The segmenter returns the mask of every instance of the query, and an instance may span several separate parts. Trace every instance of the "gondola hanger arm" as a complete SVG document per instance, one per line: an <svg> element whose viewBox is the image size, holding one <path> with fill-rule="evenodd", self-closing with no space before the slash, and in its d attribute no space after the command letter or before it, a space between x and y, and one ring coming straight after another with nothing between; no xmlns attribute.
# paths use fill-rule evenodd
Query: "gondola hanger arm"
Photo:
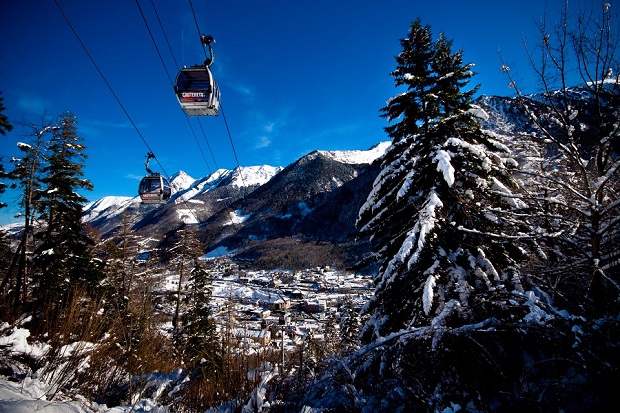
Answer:
<svg viewBox="0 0 620 413"><path fill-rule="evenodd" d="M210 35L203 35L205 34L201 35L201 42L203 46L204 47L208 47L209 52L209 56L206 55L206 51L205 49L205 54L206 58L204 64L207 69L213 63L214 59L214 53L211 44L216 42L214 38Z"/></svg>
<svg viewBox="0 0 620 413"><path fill-rule="evenodd" d="M156 174L157 173L152 172L149 167L150 159L154 159L155 157L155 156L152 152L148 152L146 158L145 167L148 174L152 176Z"/></svg>

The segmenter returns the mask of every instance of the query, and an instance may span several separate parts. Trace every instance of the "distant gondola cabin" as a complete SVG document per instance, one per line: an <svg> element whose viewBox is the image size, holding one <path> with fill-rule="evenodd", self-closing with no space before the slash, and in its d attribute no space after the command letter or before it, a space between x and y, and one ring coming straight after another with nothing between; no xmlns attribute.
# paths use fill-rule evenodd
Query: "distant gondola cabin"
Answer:
<svg viewBox="0 0 620 413"><path fill-rule="evenodd" d="M166 178L159 174L153 174L155 175L145 176L141 181L139 187L139 195L143 204L159 204L167 202L171 196L171 186Z"/></svg>
<svg viewBox="0 0 620 413"><path fill-rule="evenodd" d="M180 69L175 82L175 92L178 100L183 110L190 116L217 116L220 105L220 91L209 68L205 66L192 66L192 67Z"/></svg>

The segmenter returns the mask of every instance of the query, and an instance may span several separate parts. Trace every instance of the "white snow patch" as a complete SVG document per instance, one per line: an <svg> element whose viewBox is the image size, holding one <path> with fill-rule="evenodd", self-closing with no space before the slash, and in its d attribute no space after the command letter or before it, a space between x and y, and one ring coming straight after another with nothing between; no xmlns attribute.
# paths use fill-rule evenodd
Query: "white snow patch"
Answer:
<svg viewBox="0 0 620 413"><path fill-rule="evenodd" d="M326 151L316 151L323 155L342 163L351 164L370 164L380 157L384 155L391 143L392 142L386 141L387 142L382 142L373 147L368 150L348 150Z"/></svg>
<svg viewBox="0 0 620 413"><path fill-rule="evenodd" d="M176 210L178 218L178 219L186 224L198 224L199 222L196 217L194 213L191 209L187 208L180 208Z"/></svg>
<svg viewBox="0 0 620 413"><path fill-rule="evenodd" d="M455 180L454 175L455 171L453 166L451 164L451 156L447 151L443 150L436 151L433 161L437 162L437 171L442 172L444 179L450 188L453 185Z"/></svg>
<svg viewBox="0 0 620 413"><path fill-rule="evenodd" d="M247 220L251 215L252 214L249 214L243 215L241 210L237 210L230 212L228 215L229 218L224 225L233 225L240 224Z"/></svg>
<svg viewBox="0 0 620 413"><path fill-rule="evenodd" d="M436 279L434 274L430 274L427 279L424 286L423 297L423 309L426 315L428 315L432 306L434 295L434 288L436 284Z"/></svg>

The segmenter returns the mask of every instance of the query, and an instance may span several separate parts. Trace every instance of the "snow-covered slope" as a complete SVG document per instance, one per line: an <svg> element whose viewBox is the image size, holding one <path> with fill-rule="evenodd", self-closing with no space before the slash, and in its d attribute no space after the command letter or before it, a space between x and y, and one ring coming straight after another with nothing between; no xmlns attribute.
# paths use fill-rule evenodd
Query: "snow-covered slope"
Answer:
<svg viewBox="0 0 620 413"><path fill-rule="evenodd" d="M350 164L370 164L383 155L391 144L391 142L387 141L378 144L368 150L348 150L326 151L317 151L318 153L331 158L339 162Z"/></svg>
<svg viewBox="0 0 620 413"><path fill-rule="evenodd" d="M139 197L114 196L107 196L96 201L89 203L84 207L83 220L84 222L88 222L105 217L109 219L116 216L130 206L140 203Z"/></svg>
<svg viewBox="0 0 620 413"><path fill-rule="evenodd" d="M267 182L283 168L266 165L258 165L260 166L240 167L233 170L219 169L207 177L190 181L188 175L181 171L177 175L183 174L187 179L183 181L184 189L178 189L176 195L171 199L175 203L179 203L188 201L208 192L227 185L239 188L256 187L262 185Z"/></svg>
<svg viewBox="0 0 620 413"><path fill-rule="evenodd" d="M173 192L176 192L188 189L196 180L183 171L180 171L170 177L170 182Z"/></svg>
<svg viewBox="0 0 620 413"><path fill-rule="evenodd" d="M231 180L230 184L239 187L261 185L269 181L275 175L282 170L282 167L275 167L267 165L262 165L260 166L254 166L238 168L233 171L231 175Z"/></svg>

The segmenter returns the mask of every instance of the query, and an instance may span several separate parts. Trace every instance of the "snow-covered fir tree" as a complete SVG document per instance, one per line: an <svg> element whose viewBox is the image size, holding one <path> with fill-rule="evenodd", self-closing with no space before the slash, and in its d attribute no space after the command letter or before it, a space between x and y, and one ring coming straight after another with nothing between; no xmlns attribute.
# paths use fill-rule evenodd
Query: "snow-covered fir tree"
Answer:
<svg viewBox="0 0 620 413"><path fill-rule="evenodd" d="M67 113L61 116L59 127L54 130L54 135L50 142L45 155L46 164L42 171L41 188L35 198L38 211L45 224L41 232L37 236L42 240L34 254L34 276L37 297L47 303L57 303L67 298L68 294L78 289L93 290L98 284L101 274L96 267L91 255L92 243L84 234L81 220L83 204L88 200L77 191L84 190L92 190L92 183L83 177L83 161L86 157L83 139L77 134L77 120L73 114Z"/></svg>
<svg viewBox="0 0 620 413"><path fill-rule="evenodd" d="M402 42L405 50L396 58L399 66L393 73L397 85L407 85L407 90L389 102L384 111L390 121L398 119L399 123L386 128L394 142L383 159L383 168L366 203L360 211L361 231L372 235L377 258L384 264L376 281L378 291L365 310L372 316L363 329L364 342L368 342L413 326L424 324L440 315L444 317L453 311L463 311L450 308L456 305L467 309L477 297L473 292L480 288L490 291L509 282L518 286L515 267L516 255L501 238L495 243L493 235L505 231L494 209L511 207L509 187L513 184L504 164L511 161L503 146L481 131L469 105L475 88L466 92L460 91L472 76L471 65L462 63L462 52L451 52L451 43L442 35L435 43L429 43L430 27L423 27L419 20L412 24L409 37ZM417 66L423 66L428 71L425 89L418 89ZM423 54L409 52L424 47L426 60L412 60L408 57ZM410 105L418 109L411 112Z"/></svg>
<svg viewBox="0 0 620 413"><path fill-rule="evenodd" d="M176 341L181 352L184 363L190 368L206 363L213 373L218 370L219 362L219 339L217 335L215 321L213 317L212 300L212 277L199 260L195 259L193 267L189 272L189 278L183 303L183 312L178 332L176 336Z"/></svg>
<svg viewBox="0 0 620 413"><path fill-rule="evenodd" d="M397 68L393 73L396 85L407 89L388 102L383 114L394 124L385 129L393 140L393 145L383 158L382 169L366 202L361 209L359 221L361 232L372 236L375 258L383 265L375 281L376 291L363 311L368 318L361 332L363 347L354 358L356 382L371 394L365 403L381 411L397 406L432 411L458 406L484 410L494 405L530 407L523 399L534 397L521 389L519 382L526 373L522 350L514 343L531 341L528 313L539 304L536 297L524 293L518 264L525 257L514 241L523 230L516 221L503 218L526 206L513 191L519 187L508 171L516 166L509 149L496 135L481 129L470 101L477 88L463 91L473 75L472 64L464 64L462 51L452 51L452 43L442 35L433 43L430 28L417 20L412 25L407 38L402 40L403 51L397 58Z"/></svg>

